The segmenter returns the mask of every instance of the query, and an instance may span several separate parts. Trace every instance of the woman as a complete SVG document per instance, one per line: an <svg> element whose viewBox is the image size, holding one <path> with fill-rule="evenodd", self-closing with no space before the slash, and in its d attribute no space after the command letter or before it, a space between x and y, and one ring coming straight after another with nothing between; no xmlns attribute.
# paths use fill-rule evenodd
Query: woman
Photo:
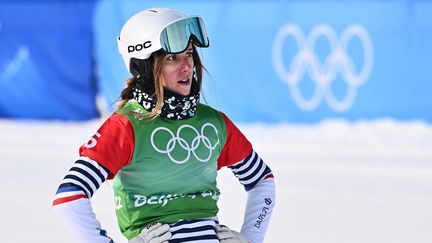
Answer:
<svg viewBox="0 0 432 243"><path fill-rule="evenodd" d="M89 199L106 179L113 179L116 213L121 231L131 242L262 242L270 219L274 203L274 184L272 172L252 148L251 144L226 115L208 106L199 103L203 67L196 49L210 46L202 18L195 16L187 16L174 10L157 8L143 11L130 18L122 28L118 41L118 46L127 67L133 77L127 81L127 86L122 92L118 110L108 118L87 144L80 147L80 156L60 184L53 203L54 208L72 232L83 242L112 242L95 217ZM230 168L248 193L244 223L240 233L218 224L217 213L217 200L220 193L216 185L217 170L226 166Z"/></svg>

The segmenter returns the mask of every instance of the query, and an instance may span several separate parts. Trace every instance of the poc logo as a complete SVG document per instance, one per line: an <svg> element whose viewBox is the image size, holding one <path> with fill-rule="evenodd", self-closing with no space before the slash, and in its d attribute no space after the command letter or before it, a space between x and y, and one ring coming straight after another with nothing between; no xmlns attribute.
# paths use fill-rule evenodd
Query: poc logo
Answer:
<svg viewBox="0 0 432 243"><path fill-rule="evenodd" d="M136 51L142 51L140 50L145 49L151 47L152 45L151 41L147 41L142 44L132 45L128 46L128 53L129 53Z"/></svg>

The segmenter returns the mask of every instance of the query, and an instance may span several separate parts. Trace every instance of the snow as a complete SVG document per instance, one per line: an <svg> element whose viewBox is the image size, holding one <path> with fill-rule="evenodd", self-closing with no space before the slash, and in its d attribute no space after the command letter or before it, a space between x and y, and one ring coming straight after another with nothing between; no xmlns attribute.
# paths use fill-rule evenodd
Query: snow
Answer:
<svg viewBox="0 0 432 243"><path fill-rule="evenodd" d="M276 205L266 238L266 242L319 243L428 243L432 242L432 125L420 121L398 122L388 119L351 122L339 120L326 121L312 125L284 124L239 124L240 128L252 142L259 154L274 171L277 188ZM76 242L51 209L52 198L61 180L78 155L78 148L92 136L103 120L76 123L0 120L1 189L2 195L0 202L0 242ZM240 230L246 196L242 187L228 169L222 169L219 175L218 184L222 192L220 203L220 221L234 229ZM109 183L104 183L92 200L95 212L104 227L117 242L127 242L118 231L114 213L112 193Z"/></svg>

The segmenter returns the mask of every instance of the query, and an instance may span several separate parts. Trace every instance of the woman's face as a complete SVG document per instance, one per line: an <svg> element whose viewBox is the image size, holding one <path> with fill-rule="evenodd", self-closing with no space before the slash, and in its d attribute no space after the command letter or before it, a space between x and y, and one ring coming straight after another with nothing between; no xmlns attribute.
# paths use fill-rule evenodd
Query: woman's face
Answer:
<svg viewBox="0 0 432 243"><path fill-rule="evenodd" d="M193 50L192 45L188 45L190 46L184 52L177 54L169 54L163 57L161 72L162 80L162 84L166 89L184 96L190 94L194 66L193 55Z"/></svg>

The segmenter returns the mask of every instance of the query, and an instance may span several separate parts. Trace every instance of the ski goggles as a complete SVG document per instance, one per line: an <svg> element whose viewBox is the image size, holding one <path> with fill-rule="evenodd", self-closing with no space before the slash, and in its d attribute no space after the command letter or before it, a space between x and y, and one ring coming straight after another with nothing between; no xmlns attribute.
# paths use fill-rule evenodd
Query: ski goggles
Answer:
<svg viewBox="0 0 432 243"><path fill-rule="evenodd" d="M203 21L200 17L194 16L196 17L189 17L175 22L170 24L163 29L160 35L160 42L162 49L169 53L174 54L183 52L187 49L191 41L198 47L209 47L209 39L207 35Z"/></svg>
<svg viewBox="0 0 432 243"><path fill-rule="evenodd" d="M203 20L198 16L191 16L173 22L164 27L157 35L152 38L141 42L135 43L126 42L120 39L120 37L117 38L119 52L124 56L131 58L132 57L140 58L144 59L148 58L150 54L160 49L172 54L184 52L192 41L197 47L209 47L209 39L206 32Z"/></svg>

